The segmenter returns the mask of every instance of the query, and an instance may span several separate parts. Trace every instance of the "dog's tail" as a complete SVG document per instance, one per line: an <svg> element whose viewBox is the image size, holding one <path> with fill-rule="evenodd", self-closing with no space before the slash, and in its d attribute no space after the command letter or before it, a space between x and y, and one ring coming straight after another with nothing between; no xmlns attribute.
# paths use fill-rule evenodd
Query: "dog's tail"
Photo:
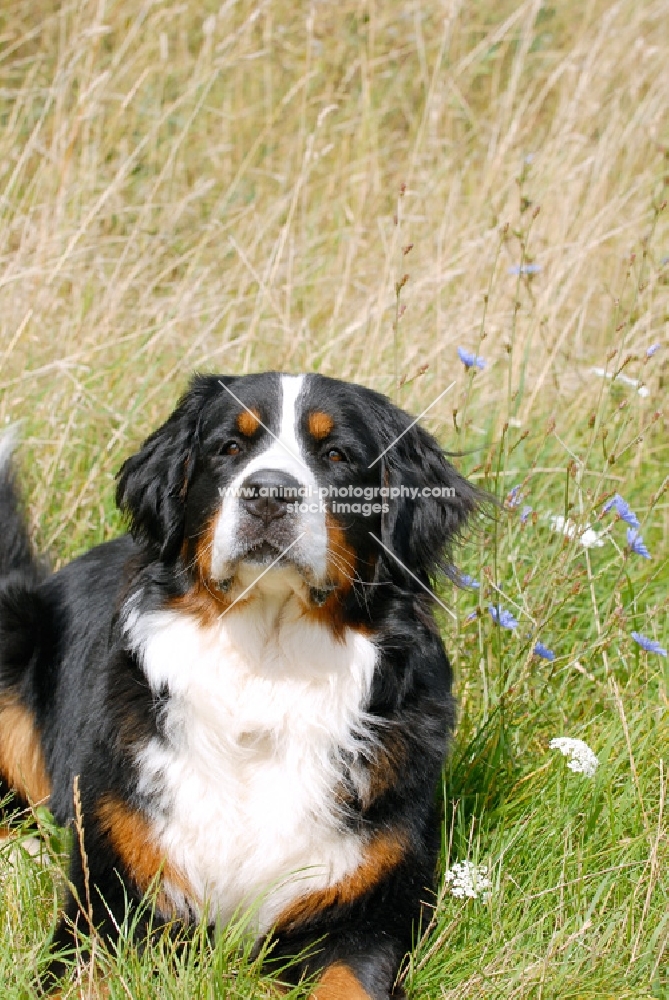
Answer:
<svg viewBox="0 0 669 1000"><path fill-rule="evenodd" d="M4 580L16 573L20 573L25 581L37 582L43 574L35 557L30 540L17 489L12 457L18 438L17 425L11 425L0 437L0 580Z"/></svg>
<svg viewBox="0 0 669 1000"><path fill-rule="evenodd" d="M37 559L31 546L27 523L23 514L12 461L12 455L18 436L14 425L0 435L0 806L9 792L13 792L17 803L24 805L44 800L48 792L42 753L31 709L33 697L33 670L45 626L46 616L38 586L46 575L46 570Z"/></svg>

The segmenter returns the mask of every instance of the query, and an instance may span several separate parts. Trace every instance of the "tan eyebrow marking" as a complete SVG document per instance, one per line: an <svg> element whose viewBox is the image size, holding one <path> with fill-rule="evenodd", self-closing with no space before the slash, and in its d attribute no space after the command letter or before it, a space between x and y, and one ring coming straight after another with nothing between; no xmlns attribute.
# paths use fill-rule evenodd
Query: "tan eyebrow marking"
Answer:
<svg viewBox="0 0 669 1000"><path fill-rule="evenodd" d="M237 426L239 431L245 436L250 437L258 430L261 422L259 413L256 409L242 410L237 417Z"/></svg>
<svg viewBox="0 0 669 1000"><path fill-rule="evenodd" d="M334 421L332 416L322 411L315 411L309 414L308 421L308 425L309 433L317 440L322 440L330 434L334 426Z"/></svg>

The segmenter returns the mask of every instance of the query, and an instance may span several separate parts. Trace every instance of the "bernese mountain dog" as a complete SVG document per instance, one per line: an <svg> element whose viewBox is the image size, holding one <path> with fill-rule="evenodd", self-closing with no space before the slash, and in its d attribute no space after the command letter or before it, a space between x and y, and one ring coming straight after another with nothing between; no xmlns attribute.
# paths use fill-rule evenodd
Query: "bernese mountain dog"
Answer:
<svg viewBox="0 0 669 1000"><path fill-rule="evenodd" d="M439 781L455 716L450 667L435 620L431 579L450 564L450 548L481 500L476 489L449 464L435 439L387 398L367 388L315 374L295 376L273 372L243 376L196 375L168 420L121 466L116 503L129 520L130 534L99 545L51 575L34 554L20 509L7 435L0 446L0 791L27 805L46 803L60 825L76 823L66 901L55 931L48 989L55 990L75 944L76 929L93 925L112 943L130 910L135 914L138 939L160 926L206 921L215 926L248 909L249 931L259 943L272 936L271 959L283 963L286 982L314 975L317 1000L381 1000L392 995L401 961L413 942L434 878L440 840Z"/></svg>

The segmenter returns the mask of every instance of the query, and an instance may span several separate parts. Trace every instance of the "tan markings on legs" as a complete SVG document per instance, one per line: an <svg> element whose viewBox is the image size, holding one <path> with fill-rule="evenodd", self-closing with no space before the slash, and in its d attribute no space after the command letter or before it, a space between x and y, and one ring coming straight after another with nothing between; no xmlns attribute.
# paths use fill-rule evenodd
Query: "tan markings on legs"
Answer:
<svg viewBox="0 0 669 1000"><path fill-rule="evenodd" d="M108 837L123 866L126 874L133 880L140 892L145 893L159 875L161 883L168 882L192 901L195 897L185 877L178 868L167 861L154 836L149 822L142 813L131 808L121 800L113 796L105 796L98 805L97 816L101 831ZM162 890L155 899L161 913L172 913L173 907Z"/></svg>
<svg viewBox="0 0 669 1000"><path fill-rule="evenodd" d="M310 893L296 900L279 917L276 927L278 931L291 931L323 911L335 906L344 906L352 903L374 887L402 861L406 850L406 839L402 834L396 832L379 834L367 845L362 862L353 873L331 887Z"/></svg>
<svg viewBox="0 0 669 1000"><path fill-rule="evenodd" d="M310 1000L370 1000L370 996L363 988L350 968L343 963L337 963L326 968L320 980L311 995Z"/></svg>
<svg viewBox="0 0 669 1000"><path fill-rule="evenodd" d="M334 426L334 421L332 416L322 411L315 411L309 414L308 421L308 426L309 432L314 439L318 441L322 440L330 434Z"/></svg>
<svg viewBox="0 0 669 1000"><path fill-rule="evenodd" d="M51 784L47 772L39 734L33 715L17 698L5 695L0 698L0 773L8 785L33 805L49 799Z"/></svg>

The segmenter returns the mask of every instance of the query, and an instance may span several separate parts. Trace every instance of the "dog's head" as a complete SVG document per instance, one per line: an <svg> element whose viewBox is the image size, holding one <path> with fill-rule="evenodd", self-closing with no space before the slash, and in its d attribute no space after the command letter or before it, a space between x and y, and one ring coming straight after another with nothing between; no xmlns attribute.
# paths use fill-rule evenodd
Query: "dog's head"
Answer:
<svg viewBox="0 0 669 1000"><path fill-rule="evenodd" d="M182 559L222 601L257 583L260 592L292 590L315 605L338 601L359 584L394 580L409 588L424 583L448 560L450 548L479 502L478 492L449 464L435 439L383 396L363 387L318 375L291 376L273 372L239 377L196 376L171 416L120 469L116 502L129 516L133 534L166 564Z"/></svg>

